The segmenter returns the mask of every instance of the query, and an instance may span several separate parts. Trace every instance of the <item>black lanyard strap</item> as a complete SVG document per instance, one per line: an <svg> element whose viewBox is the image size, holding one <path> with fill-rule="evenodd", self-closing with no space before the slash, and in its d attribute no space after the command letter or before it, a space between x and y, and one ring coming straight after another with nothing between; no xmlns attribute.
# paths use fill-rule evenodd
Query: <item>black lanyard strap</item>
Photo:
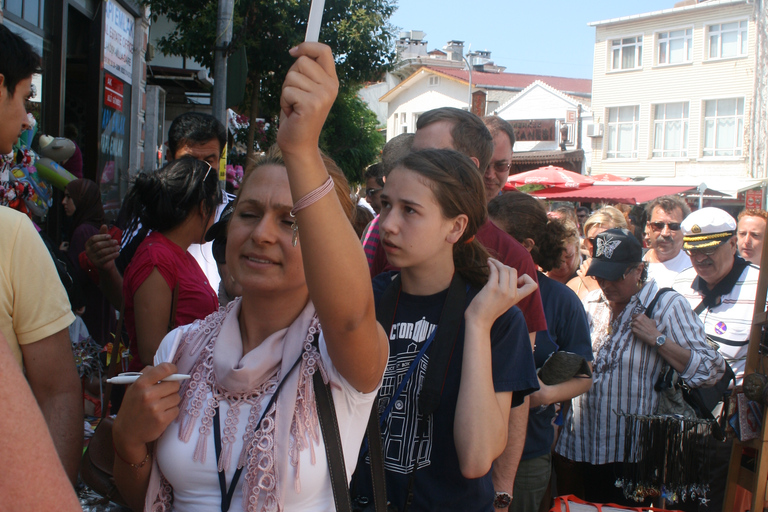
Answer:
<svg viewBox="0 0 768 512"><path fill-rule="evenodd" d="M235 471L229 488L227 491L225 468L218 472L218 476L221 494L221 512L228 512L234 492L242 473L242 466ZM274 405L279 392L287 378L298 365L302 359L303 351L285 376L279 383L262 414L254 430L259 431L262 420ZM218 462L221 456L222 444L220 430L220 401L214 409L213 427L214 435L214 442L216 454L216 463L218 468Z"/></svg>

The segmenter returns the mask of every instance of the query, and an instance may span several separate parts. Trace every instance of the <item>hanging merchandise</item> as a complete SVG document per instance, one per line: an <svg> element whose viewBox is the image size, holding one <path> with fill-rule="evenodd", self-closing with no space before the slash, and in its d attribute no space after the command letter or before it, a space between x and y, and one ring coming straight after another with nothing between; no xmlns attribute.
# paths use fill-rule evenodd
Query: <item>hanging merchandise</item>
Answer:
<svg viewBox="0 0 768 512"><path fill-rule="evenodd" d="M631 414L619 414L623 417L625 432L634 434L626 435L623 456L623 472L616 482L616 487L622 488L625 497L639 502L649 497L654 498L660 497L671 503L699 501L702 505L707 503L710 457L707 445L707 437L711 435L712 421L671 416L646 416Z"/></svg>
<svg viewBox="0 0 768 512"><path fill-rule="evenodd" d="M49 184L42 179L35 166L39 156L31 149L30 145L37 131L37 124L33 116L28 113L28 123L30 127L21 134L11 153L0 158L0 205L10 207L28 215L43 219L52 203L52 190Z"/></svg>

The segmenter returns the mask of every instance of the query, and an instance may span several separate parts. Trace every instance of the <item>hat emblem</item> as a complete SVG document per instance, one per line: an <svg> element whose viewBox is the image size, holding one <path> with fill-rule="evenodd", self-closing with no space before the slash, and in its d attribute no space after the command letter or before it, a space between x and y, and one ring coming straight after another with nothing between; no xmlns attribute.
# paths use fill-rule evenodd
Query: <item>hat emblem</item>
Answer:
<svg viewBox="0 0 768 512"><path fill-rule="evenodd" d="M612 255L615 250L620 244L622 240L616 240L599 238L595 241L597 242L597 246L595 254L595 257L599 257L605 255L606 258L611 259Z"/></svg>
<svg viewBox="0 0 768 512"><path fill-rule="evenodd" d="M696 224L692 226L691 231L693 233L701 233L701 229L699 225Z"/></svg>

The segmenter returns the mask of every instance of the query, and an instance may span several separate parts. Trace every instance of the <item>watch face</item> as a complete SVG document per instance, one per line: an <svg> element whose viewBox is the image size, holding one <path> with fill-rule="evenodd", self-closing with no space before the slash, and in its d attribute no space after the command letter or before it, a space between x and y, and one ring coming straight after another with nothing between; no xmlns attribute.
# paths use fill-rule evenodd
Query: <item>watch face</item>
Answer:
<svg viewBox="0 0 768 512"><path fill-rule="evenodd" d="M500 492L496 494L494 502L494 508L499 509L504 509L508 508L511 503L512 499L511 495L505 492Z"/></svg>

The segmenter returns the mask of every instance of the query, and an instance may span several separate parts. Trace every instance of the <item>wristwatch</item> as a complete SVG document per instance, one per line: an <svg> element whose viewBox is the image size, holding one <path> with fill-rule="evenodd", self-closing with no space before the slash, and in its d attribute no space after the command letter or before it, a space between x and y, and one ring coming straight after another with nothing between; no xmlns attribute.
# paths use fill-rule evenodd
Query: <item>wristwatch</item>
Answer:
<svg viewBox="0 0 768 512"><path fill-rule="evenodd" d="M658 348L662 347L666 342L666 336L662 334L656 338L655 346Z"/></svg>
<svg viewBox="0 0 768 512"><path fill-rule="evenodd" d="M495 509L506 509L510 506L512 499L512 495L506 492L497 492L493 504Z"/></svg>

